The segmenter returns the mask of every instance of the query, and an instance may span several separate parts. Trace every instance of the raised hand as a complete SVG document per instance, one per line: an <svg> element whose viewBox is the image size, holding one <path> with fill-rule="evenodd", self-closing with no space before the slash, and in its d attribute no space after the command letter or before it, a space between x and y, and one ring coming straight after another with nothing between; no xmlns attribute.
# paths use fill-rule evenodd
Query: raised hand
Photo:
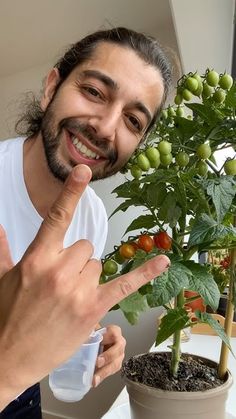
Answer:
<svg viewBox="0 0 236 419"><path fill-rule="evenodd" d="M85 341L95 326L111 307L146 283L166 270L169 264L169 259L164 256L157 256L135 270L104 285L99 285L99 279L101 271L101 262L91 258L93 251L92 244L86 240L80 240L68 248L63 249L63 239L72 219L75 208L81 196L91 177L91 171L87 166L81 165L74 168L65 183L62 192L50 210L35 239L29 247L20 262L13 267L3 232L0 233L0 252L5 255L5 259L0 261L0 272L2 276L0 282L0 411L20 393L47 375L51 370L70 357L75 350Z"/></svg>

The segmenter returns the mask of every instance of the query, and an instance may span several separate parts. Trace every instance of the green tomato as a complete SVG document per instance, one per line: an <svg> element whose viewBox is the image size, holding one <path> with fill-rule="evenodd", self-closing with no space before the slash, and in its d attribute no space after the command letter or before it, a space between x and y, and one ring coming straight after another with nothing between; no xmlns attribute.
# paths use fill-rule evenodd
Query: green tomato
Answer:
<svg viewBox="0 0 236 419"><path fill-rule="evenodd" d="M219 75L216 71L212 70L208 72L206 78L206 82L207 82L209 86L216 87L218 85L219 81Z"/></svg>
<svg viewBox="0 0 236 419"><path fill-rule="evenodd" d="M186 81L186 86L189 91L193 93L198 89L198 82L196 78L192 77L188 77Z"/></svg>
<svg viewBox="0 0 236 419"><path fill-rule="evenodd" d="M203 91L203 85L202 81L199 81L198 84L198 88L194 91L194 95L199 97L199 95L200 97Z"/></svg>
<svg viewBox="0 0 236 419"><path fill-rule="evenodd" d="M182 103L183 99L181 94L179 93L175 96L174 101L174 102L176 105L180 105Z"/></svg>
<svg viewBox="0 0 236 419"><path fill-rule="evenodd" d="M130 171L132 175L135 179L139 179L142 175L142 169L137 165L133 165L130 170Z"/></svg>
<svg viewBox="0 0 236 419"><path fill-rule="evenodd" d="M169 166L171 164L173 157L171 153L167 154L161 154L160 159L163 166Z"/></svg>
<svg viewBox="0 0 236 419"><path fill-rule="evenodd" d="M213 100L217 103L223 103L225 101L226 95L225 91L222 89L218 89L214 92L213 96Z"/></svg>
<svg viewBox="0 0 236 419"><path fill-rule="evenodd" d="M161 117L164 119L167 119L168 115L168 113L166 109L163 109L161 113Z"/></svg>
<svg viewBox="0 0 236 419"><path fill-rule="evenodd" d="M198 169L198 174L203 177L206 176L206 175L208 171L208 166L206 162L201 160L202 161L198 161L196 165L197 171Z"/></svg>
<svg viewBox="0 0 236 419"><path fill-rule="evenodd" d="M192 77L196 79L198 82L198 83L202 82L202 78L198 72L197 72L195 73L194 73Z"/></svg>
<svg viewBox="0 0 236 419"><path fill-rule="evenodd" d="M142 153L138 155L137 159L137 163L138 167L144 171L148 171L149 170L151 166L150 167L150 163L147 157L144 153Z"/></svg>
<svg viewBox="0 0 236 419"><path fill-rule="evenodd" d="M185 88L182 93L183 99L187 101L190 101L192 99L192 95L193 96L191 91Z"/></svg>
<svg viewBox="0 0 236 419"><path fill-rule="evenodd" d="M176 115L180 117L184 117L185 115L184 109L183 106L178 106L176 110Z"/></svg>
<svg viewBox="0 0 236 419"><path fill-rule="evenodd" d="M145 152L146 155L150 163L151 167L156 167L156 164L159 163L160 165L160 154L159 150L155 147L148 147Z"/></svg>
<svg viewBox="0 0 236 419"><path fill-rule="evenodd" d="M219 85L222 89L227 90L229 90L232 86L233 82L233 78L228 74L226 73L222 75L219 80Z"/></svg>
<svg viewBox="0 0 236 419"><path fill-rule="evenodd" d="M208 159L211 155L211 147L207 144L202 144L199 146L198 147L196 152L198 157L203 160Z"/></svg>
<svg viewBox="0 0 236 419"><path fill-rule="evenodd" d="M212 94L214 90L213 89L213 88L206 83L203 83L203 87L202 94L203 98L209 98Z"/></svg>
<svg viewBox="0 0 236 419"><path fill-rule="evenodd" d="M158 145L158 149L161 155L167 155L171 153L172 148L172 144L169 142L165 140L162 140Z"/></svg>
<svg viewBox="0 0 236 419"><path fill-rule="evenodd" d="M103 265L103 273L108 276L113 275L117 272L118 268L118 267L117 263L113 260L112 259L108 259L108 261L107 259Z"/></svg>
<svg viewBox="0 0 236 419"><path fill-rule="evenodd" d="M175 116L176 114L174 109L171 105L170 107L169 105L168 109L167 113L168 111L168 116L171 118Z"/></svg>
<svg viewBox="0 0 236 419"><path fill-rule="evenodd" d="M227 160L224 165L224 170L226 174L226 175L235 176L236 174L236 160L234 159L229 159L231 160Z"/></svg>
<svg viewBox="0 0 236 419"><path fill-rule="evenodd" d="M189 157L187 153L182 151L177 154L175 158L176 162L177 163L179 167L184 167L188 165L189 161Z"/></svg>

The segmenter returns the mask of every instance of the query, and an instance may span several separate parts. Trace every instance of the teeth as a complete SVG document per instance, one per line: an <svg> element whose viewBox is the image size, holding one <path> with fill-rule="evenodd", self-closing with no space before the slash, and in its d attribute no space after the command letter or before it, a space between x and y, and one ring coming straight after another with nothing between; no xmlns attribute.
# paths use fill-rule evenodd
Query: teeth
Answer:
<svg viewBox="0 0 236 419"><path fill-rule="evenodd" d="M81 153L87 157L91 158L92 159L98 159L101 157L94 152L88 148L82 143L74 136L72 138L72 142L75 146Z"/></svg>

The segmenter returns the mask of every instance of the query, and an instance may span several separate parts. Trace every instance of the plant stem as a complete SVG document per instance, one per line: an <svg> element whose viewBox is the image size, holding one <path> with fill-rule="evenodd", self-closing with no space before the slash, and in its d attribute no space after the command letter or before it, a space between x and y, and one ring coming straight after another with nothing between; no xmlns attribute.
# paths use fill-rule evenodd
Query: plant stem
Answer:
<svg viewBox="0 0 236 419"><path fill-rule="evenodd" d="M171 354L171 372L174 377L176 377L178 372L179 365L181 354L181 330L178 330L174 332L173 338L173 342ZM177 307L183 307L185 301L184 296L184 290L181 290L177 297L176 296L175 305Z"/></svg>
<svg viewBox="0 0 236 419"><path fill-rule="evenodd" d="M232 302L233 301L234 283L235 278L236 256L236 247L230 251L231 257L231 270L230 275L229 292L227 302L225 322L224 327L226 335L230 338L232 331L232 325L234 313L234 306ZM221 379L225 377L227 370L228 359L229 353L229 349L223 341L221 347L220 360L218 370L218 374ZM236 224L236 216L234 216L234 227Z"/></svg>

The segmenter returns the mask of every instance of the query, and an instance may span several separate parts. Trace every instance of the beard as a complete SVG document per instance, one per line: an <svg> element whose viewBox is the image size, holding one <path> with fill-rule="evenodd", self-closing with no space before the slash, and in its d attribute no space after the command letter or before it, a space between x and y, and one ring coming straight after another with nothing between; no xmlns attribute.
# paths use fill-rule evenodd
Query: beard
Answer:
<svg viewBox="0 0 236 419"><path fill-rule="evenodd" d="M92 181L105 178L113 175L119 171L123 167L126 162L117 165L118 158L118 154L116 150L110 146L109 141L105 139L98 138L96 134L93 132L93 128L86 124L81 123L77 118L64 118L56 128L54 122L54 111L53 107L54 101L52 101L46 110L42 120L41 129L44 150L48 167L53 176L60 181L64 182L72 169L77 164L71 160L66 163L63 163L58 155L58 152L62 136L63 130L66 130L74 135L80 134L92 144L102 151L103 156L106 155L106 165L101 168L91 166L92 174Z"/></svg>

